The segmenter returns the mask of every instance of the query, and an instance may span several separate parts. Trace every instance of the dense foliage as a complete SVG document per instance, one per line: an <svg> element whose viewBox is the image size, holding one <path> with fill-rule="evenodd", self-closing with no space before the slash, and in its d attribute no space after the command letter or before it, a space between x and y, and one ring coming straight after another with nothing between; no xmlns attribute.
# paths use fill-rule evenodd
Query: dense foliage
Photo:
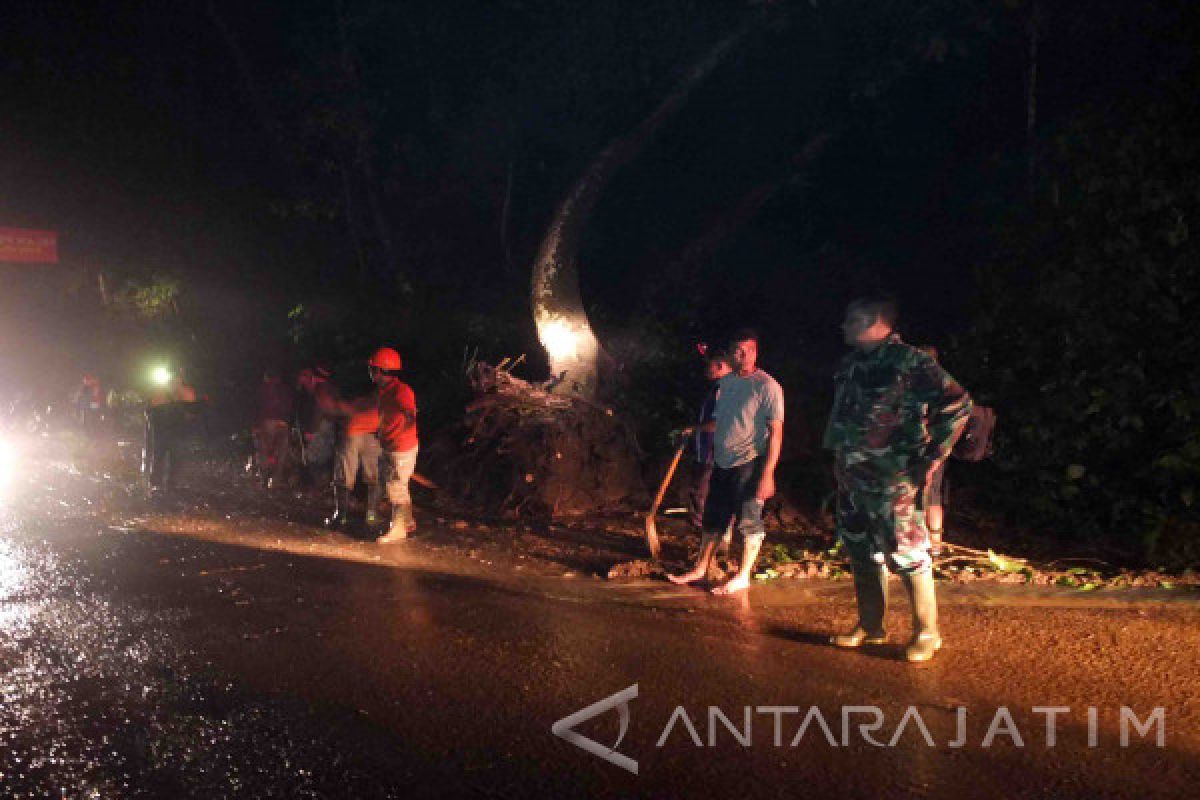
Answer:
<svg viewBox="0 0 1200 800"><path fill-rule="evenodd" d="M665 432L690 420L705 390L693 345L749 323L764 333L763 364L787 389L789 419L782 486L815 503L828 491L828 465L818 449L845 300L867 289L886 288L901 297L903 332L912 343L945 345L951 333L967 331L944 361L978 398L1001 412L996 458L956 476L975 485L979 510L1067 538L1116 546L1130 556L1195 563L1200 540L1195 508L1199 473L1195 239L1200 141L1193 123L1196 32L1182 2L1097 0L1084 6L1032 0L615 0L603 4L537 0L157 4L116 2L96 8L50 0L18 9L0 82L14 110L12 151L30 155L0 162L1 213L9 223L63 230L63 261L79 267L68 315L51 274L23 274L0 298L0 330L29 375L72 385L81 369L136 383L152 361L182 362L215 401L244 407L261 368L325 361L353 391L365 353L384 341L400 346L429 428L461 421L466 366L526 354L518 374L536 381L547 375L528 312L529 267L556 203L607 143L636 127L716 44L756 14L766 18L605 188L579 247L583 302L613 362L605 398L630 419L651 465L670 454Z"/></svg>
<svg viewBox="0 0 1200 800"><path fill-rule="evenodd" d="M1200 212L1200 132L1170 100L1083 115L1054 134L1046 160L1045 196L1033 215L1000 227L999 252L979 273L984 306L960 354L965 379L977 387L978 398L998 406L1003 422L987 496L1022 522L1046 526L1076 537L1117 539L1124 550L1155 560L1193 561L1200 552L1200 518L1197 505L1200 475L1200 334L1194 322L1200 312L1200 244L1192 231Z"/></svg>

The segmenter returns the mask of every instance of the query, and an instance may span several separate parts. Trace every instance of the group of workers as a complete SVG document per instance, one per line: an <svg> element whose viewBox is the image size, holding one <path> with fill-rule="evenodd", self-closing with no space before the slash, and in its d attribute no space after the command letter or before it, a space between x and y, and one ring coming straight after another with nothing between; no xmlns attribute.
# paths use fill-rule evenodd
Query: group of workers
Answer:
<svg viewBox="0 0 1200 800"><path fill-rule="evenodd" d="M859 617L852 631L831 638L835 646L849 648L886 642L887 570L898 573L908 593L913 614L913 630L904 657L911 662L928 661L943 644L938 626L931 552L941 528L941 504L936 494L944 464L971 413L972 401L961 385L945 372L931 353L903 342L896 332L897 304L890 297L873 294L849 304L842 326L845 343L852 348L836 372L834 401L822 444L834 454L837 538L850 559ZM775 492L775 472L782 444L785 397L779 383L757 366L758 336L747 329L734 334L727 352L706 352L708 377L716 384L696 426L684 430L695 435L699 468L689 493L691 511L701 530L701 547L693 569L667 577L676 584L690 584L705 579L720 542L733 528L742 536L743 552L737 573L711 591L723 596L746 589L765 536L763 505Z"/></svg>
<svg viewBox="0 0 1200 800"><path fill-rule="evenodd" d="M414 390L399 378L403 366L400 354L393 347L380 347L367 361L371 390L351 400L343 399L333 384L329 370L320 366L306 367L298 373L295 393L276 369L265 370L259 389L252 432L258 472L266 488L284 487L296 467L305 485L332 485L332 509L325 522L331 528L345 528L349 522L351 495L359 481L366 486L367 504L364 519L367 530L379 534L384 521L380 512L382 495L386 492L392 514L378 542L391 542L406 538L416 527L409 487L418 455L417 408ZM183 445L202 417L195 389L188 383L181 368L170 370L146 399L142 472L152 493L165 493L173 486ZM77 407L91 402L92 381L84 381ZM301 453L298 464L292 456L293 442Z"/></svg>
<svg viewBox="0 0 1200 800"><path fill-rule="evenodd" d="M835 399L822 443L834 453L837 537L851 561L859 618L852 631L832 638L833 645L849 648L885 642L888 570L900 575L913 611L912 637L904 653L907 661L927 661L941 648L931 556L941 525L941 506L936 494L944 464L971 413L972 399L928 351L906 344L896 332L897 308L893 299L880 295L860 298L849 305L841 328L850 351L835 374ZM294 422L309 481L318 482L321 465L332 461L332 528L347 525L350 497L359 479L367 488L366 525L372 530L380 523L381 475L392 512L382 543L406 538L415 528L409 485L418 451L416 396L398 376L403 366L398 351L383 346L367 360L372 391L351 401L339 397L327 370L315 366L299 372L297 399L278 373L267 371L261 384L255 433L260 469L268 487L283 479ZM705 578L722 539L727 543L736 529L744 548L737 573L711 591L725 596L747 589L765 534L763 504L775 494L775 475L783 439L784 393L778 382L757 366L759 341L753 330L735 333L727 350L706 352L706 376L715 384L696 425L684 431L694 436L698 469L689 491L689 509L702 534L699 555L691 570L667 576L675 584L692 584ZM157 465L171 461L172 430L182 423L196 395L178 374L150 403L146 416L148 472L152 485L170 478Z"/></svg>
<svg viewBox="0 0 1200 800"><path fill-rule="evenodd" d="M380 503L384 490L392 510L387 530L377 541L390 542L406 538L416 527L409 487L418 452L416 398L411 388L398 377L403 367L400 354L394 348L380 347L367 362L372 391L352 400L343 399L330 380L330 371L320 366L302 369L297 378L298 398L275 370L265 371L260 388L254 434L259 470L268 489L283 483L290 468L291 434L295 430L302 456L303 477L311 484L318 484L331 461L332 511L325 523L333 528L343 528L349 523L350 497L359 481L365 485L367 497L364 523L372 532L381 526Z"/></svg>

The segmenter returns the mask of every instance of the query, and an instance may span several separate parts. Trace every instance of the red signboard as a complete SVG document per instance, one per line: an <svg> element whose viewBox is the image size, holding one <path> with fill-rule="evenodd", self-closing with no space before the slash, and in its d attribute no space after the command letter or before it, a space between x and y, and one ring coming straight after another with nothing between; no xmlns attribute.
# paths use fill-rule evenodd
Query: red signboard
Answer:
<svg viewBox="0 0 1200 800"><path fill-rule="evenodd" d="M17 263L58 263L57 232L53 231L0 227L0 263L8 262Z"/></svg>

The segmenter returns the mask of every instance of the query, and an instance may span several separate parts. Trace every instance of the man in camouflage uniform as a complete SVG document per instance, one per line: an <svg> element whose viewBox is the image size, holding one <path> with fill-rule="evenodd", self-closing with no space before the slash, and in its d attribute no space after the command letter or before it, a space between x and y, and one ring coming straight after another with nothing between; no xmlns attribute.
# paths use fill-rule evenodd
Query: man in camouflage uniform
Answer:
<svg viewBox="0 0 1200 800"><path fill-rule="evenodd" d="M963 388L928 355L904 343L894 331L897 305L887 297L868 297L851 302L842 325L846 343L855 349L844 359L835 377L836 396L823 443L835 453L834 468L838 486L836 520L839 540L850 556L859 611L859 623L851 633L833 637L832 644L843 648L887 641L884 623L888 567L901 576L913 607L913 637L905 652L907 661L928 661L940 647L929 535L922 513L916 509L916 500L929 475L943 463L971 413L971 400Z"/></svg>

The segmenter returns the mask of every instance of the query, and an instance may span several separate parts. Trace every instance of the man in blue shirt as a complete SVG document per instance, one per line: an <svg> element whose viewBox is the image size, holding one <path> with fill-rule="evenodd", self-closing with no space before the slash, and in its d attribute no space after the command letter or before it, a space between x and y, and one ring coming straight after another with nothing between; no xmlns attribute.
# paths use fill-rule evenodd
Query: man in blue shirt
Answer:
<svg viewBox="0 0 1200 800"><path fill-rule="evenodd" d="M739 572L728 582L711 590L714 594L729 595L746 589L765 534L762 516L764 502L775 494L774 476L782 445L784 410L783 390L772 377L757 367L758 337L752 330L741 330L733 337L729 353L733 371L720 380L713 420L699 429L712 432L714 465L709 494L704 505L701 550L694 569L686 573L667 576L675 584L689 584L705 577L719 539L733 520L745 543Z"/></svg>

